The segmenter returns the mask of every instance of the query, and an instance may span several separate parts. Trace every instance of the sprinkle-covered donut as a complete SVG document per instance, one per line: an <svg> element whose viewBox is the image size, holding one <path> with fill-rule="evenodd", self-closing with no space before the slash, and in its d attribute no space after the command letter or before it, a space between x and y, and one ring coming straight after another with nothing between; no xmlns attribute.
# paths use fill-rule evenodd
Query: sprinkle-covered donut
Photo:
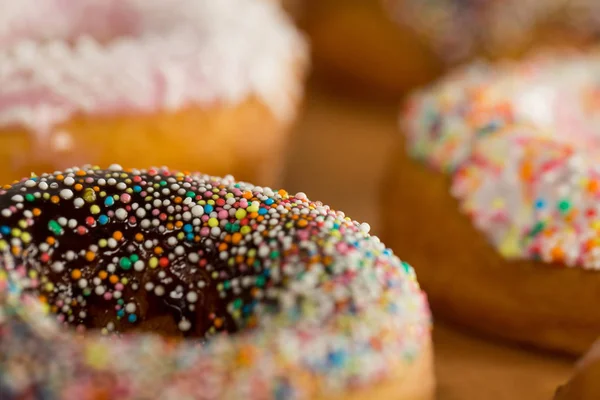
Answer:
<svg viewBox="0 0 600 400"><path fill-rule="evenodd" d="M596 0L437 0L430 1L413 0L382 0L389 10L403 25L411 27L424 36L445 60L455 62L481 53L494 57L514 56L538 45L584 45L598 38L599 31L600 5Z"/></svg>
<svg viewBox="0 0 600 400"><path fill-rule="evenodd" d="M303 76L307 61L307 44L275 1L261 0L176 0L172 1L140 0L26 0L22 1L0 0L0 124L0 158L7 161L0 178L3 183L16 174L58 169L78 163L104 163L109 158L128 165L175 165L182 170L207 167L208 172L241 171L244 179L256 178L255 174L245 174L252 163L243 157L240 143L252 136L256 154L263 158L280 150L285 127L293 120L302 91Z"/></svg>
<svg viewBox="0 0 600 400"><path fill-rule="evenodd" d="M201 174L188 175L163 169L127 170L115 164L107 170L85 167L32 177L0 189L0 353L0 393L10 399L34 397L70 399L122 398L126 399L247 398L251 399L332 398L353 389L361 393L374 387L404 393L408 399L431 399L433 384L429 349L430 320L426 298L419 288L413 269L393 255L377 238L369 235L369 224L360 224L299 192L294 197L283 191Z"/></svg>
<svg viewBox="0 0 600 400"><path fill-rule="evenodd" d="M441 314L487 332L540 346L575 353L583 352L600 332L600 318L592 306L597 300L600 276L589 272L600 268L599 215L600 174L597 166L600 122L600 55L596 53L583 55L575 53L541 54L519 63L477 64L462 68L436 84L414 95L408 102L401 118L405 142L394 160L394 191L411 186L413 193L403 196L396 206L420 209L391 220L388 227L392 241L410 262L420 266L420 279ZM418 232L404 245L404 223L422 227L428 236L419 238ZM428 171L409 158L409 154L427 166ZM469 218L459 215L458 209Z"/></svg>

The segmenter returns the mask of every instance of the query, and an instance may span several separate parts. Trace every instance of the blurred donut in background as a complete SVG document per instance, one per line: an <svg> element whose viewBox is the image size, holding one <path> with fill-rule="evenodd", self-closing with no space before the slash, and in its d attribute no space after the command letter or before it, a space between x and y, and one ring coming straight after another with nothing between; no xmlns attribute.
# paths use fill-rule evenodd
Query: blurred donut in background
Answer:
<svg viewBox="0 0 600 400"><path fill-rule="evenodd" d="M565 52L537 55L518 62L478 63L459 69L437 83L410 96L401 115L401 148L393 157L383 196L387 242L416 266L422 285L429 295L434 315L487 334L550 350L578 355L586 351L600 333L600 315L597 310L600 293L600 206L600 175L598 167L600 152L600 52L591 53Z"/></svg>
<svg viewBox="0 0 600 400"><path fill-rule="evenodd" d="M453 63L477 56L482 56L493 59L521 57L532 49L540 47L585 47L596 40L600 32L600 2L593 0L437 0L430 1L414 0L383 0L387 8L399 23L412 28L426 39L435 50L445 61Z"/></svg>
<svg viewBox="0 0 600 400"><path fill-rule="evenodd" d="M380 0L288 0L291 9L295 11L300 27L305 30L311 41L311 48L315 75L322 81L343 90L356 93L366 93L380 97L395 97L414 87L430 81L441 72L441 65L438 58L425 42L420 39L414 32L395 23L386 13Z"/></svg>
<svg viewBox="0 0 600 400"><path fill-rule="evenodd" d="M301 10L300 23L311 39L315 70L318 76L345 89L398 97L413 88L428 82L453 65L479 57L494 59L519 58L532 49L540 47L582 47L594 42L600 32L600 2L594 0L433 0L295 0L295 10Z"/></svg>
<svg viewBox="0 0 600 400"><path fill-rule="evenodd" d="M306 43L277 2L258 0L186 0L164 1L132 0L22 1L0 0L0 183L47 170L55 170L79 163L102 164L117 162L125 166L169 165L182 170L200 170L217 175L233 174L240 179L266 185L277 183L287 129L294 118L303 90L302 85L308 58Z"/></svg>

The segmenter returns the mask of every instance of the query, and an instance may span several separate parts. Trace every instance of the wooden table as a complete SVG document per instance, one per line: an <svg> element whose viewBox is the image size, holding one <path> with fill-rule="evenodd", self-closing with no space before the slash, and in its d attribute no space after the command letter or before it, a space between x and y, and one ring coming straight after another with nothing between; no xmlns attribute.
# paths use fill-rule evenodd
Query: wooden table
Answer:
<svg viewBox="0 0 600 400"><path fill-rule="evenodd" d="M397 106L393 104L378 104L347 98L338 98L313 87L309 90L304 111L296 128L291 143L286 174L286 189L292 192L303 191L311 198L320 200L346 212L351 218L371 223L373 233L377 233L379 224L378 193L389 150L397 136ZM434 337L438 386L438 398L444 400L464 399L509 400L550 399L556 387L568 378L573 360L556 357L485 340L436 323Z"/></svg>

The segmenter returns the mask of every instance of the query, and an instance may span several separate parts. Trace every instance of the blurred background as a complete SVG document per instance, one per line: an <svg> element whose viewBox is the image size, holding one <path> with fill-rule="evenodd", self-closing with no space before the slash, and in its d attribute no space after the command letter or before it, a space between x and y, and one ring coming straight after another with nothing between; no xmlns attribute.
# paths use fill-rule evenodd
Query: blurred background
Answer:
<svg viewBox="0 0 600 400"><path fill-rule="evenodd" d="M166 119L149 119L133 124L115 118L94 131L93 121L83 118L70 125L72 131L93 132L96 138L85 146L66 134L53 139L58 164L86 162L103 163L112 158L126 166L161 155L160 164L178 159L161 148L160 135L175 140L174 134L164 127L170 124L196 129L200 126L210 127L211 136L182 139L179 148L209 146L205 143L221 134L237 145L245 135L257 135L263 128L274 134L259 139L274 145L259 155L261 163L268 158L270 175L248 170L247 166L259 158L237 162L247 150L221 156L219 145L201 157L214 164L229 160L210 173L239 172L245 178L267 183L280 182L290 192L304 192L312 199L321 200L356 220L368 222L376 235L380 228L380 195L385 192L384 172L395 144L399 140L398 111L403 98L413 90L428 84L460 64L478 59L518 59L533 49L571 46L585 48L595 42L600 30L600 2L594 0L574 2L561 0L282 0L286 12L310 42L310 66L304 96L290 95L298 109L297 117L281 124L266 116L265 108L252 99L242 103L245 110L224 111L217 116L180 114ZM439 398L443 400L474 398L504 400L550 398L558 385L567 380L574 360L494 341L439 323L434 332ZM26 160L19 170L40 172L61 167L39 157L50 149L26 142L22 128L12 125L0 143L0 160L12 160L16 153ZM16 115L2 112L13 99L10 70L18 64L5 65L12 42L7 34L8 22L0 17L0 50L6 57L0 57L0 133L7 127L2 118ZM101 147L104 139L113 130L117 131L118 149L104 149L98 161L88 159L84 148ZM156 146L136 150L137 143L123 139L134 130L141 130L152 126L145 142ZM273 143L282 128L292 129L287 143ZM282 39L281 43L271 45L279 51L301 42ZM7 163L0 167L3 179L15 178ZM293 65L304 65L303 57L290 54ZM45 39L44 33L36 31L30 35L34 40ZM244 130L230 126L239 117ZM192 162L175 168L197 168ZM278 33L265 32L265 40ZM13 22L20 17L14 12Z"/></svg>

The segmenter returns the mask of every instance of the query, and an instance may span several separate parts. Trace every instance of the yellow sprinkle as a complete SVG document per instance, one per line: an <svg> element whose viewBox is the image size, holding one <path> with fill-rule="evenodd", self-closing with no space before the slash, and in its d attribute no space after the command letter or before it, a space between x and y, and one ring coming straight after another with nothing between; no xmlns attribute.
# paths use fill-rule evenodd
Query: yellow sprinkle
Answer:
<svg viewBox="0 0 600 400"><path fill-rule="evenodd" d="M100 213L100 207L97 205L92 205L90 208L90 212L93 214L97 214Z"/></svg>
<svg viewBox="0 0 600 400"><path fill-rule="evenodd" d="M218 219L214 218L210 218L208 221L208 225L211 227L217 227L219 226L219 222Z"/></svg>
<svg viewBox="0 0 600 400"><path fill-rule="evenodd" d="M158 259L155 257L151 257L148 263L151 268L156 268L158 265Z"/></svg>
<svg viewBox="0 0 600 400"><path fill-rule="evenodd" d="M31 240L32 239L30 234L27 232L23 232L21 236L21 240L25 243L29 243Z"/></svg>
<svg viewBox="0 0 600 400"><path fill-rule="evenodd" d="M241 226L240 233L243 235L245 235L251 232L251 230L250 226L243 226L242 228Z"/></svg>

